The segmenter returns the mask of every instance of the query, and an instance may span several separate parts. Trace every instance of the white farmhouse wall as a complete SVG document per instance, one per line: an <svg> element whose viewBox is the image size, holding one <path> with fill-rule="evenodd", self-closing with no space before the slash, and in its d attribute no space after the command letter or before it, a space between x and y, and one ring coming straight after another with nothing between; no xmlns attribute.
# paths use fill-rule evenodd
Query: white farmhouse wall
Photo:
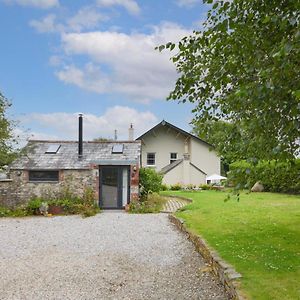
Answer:
<svg viewBox="0 0 300 300"><path fill-rule="evenodd" d="M145 167L147 166L147 153L152 153L150 152L156 153L156 162L155 168L158 172L164 167L170 163L170 153L172 152L177 153L177 159L183 158L184 148L184 142L186 137L181 134L178 135L178 132L166 126L158 127L154 132L151 132L143 138L142 143L142 166Z"/></svg>
<svg viewBox="0 0 300 300"><path fill-rule="evenodd" d="M201 184L205 184L206 182L206 176L191 165L189 165L189 170L188 168L189 174L189 182L185 182L184 177L184 166L182 162L181 164L177 166L164 175L163 182L165 184L169 185L173 185L178 183L182 185L192 184L198 187Z"/></svg>
<svg viewBox="0 0 300 300"><path fill-rule="evenodd" d="M190 146L190 152L191 156L190 159L193 164L206 173L207 173L207 176L214 174L220 174L220 158L219 158L214 150L210 150L208 146L195 139L191 139Z"/></svg>
<svg viewBox="0 0 300 300"><path fill-rule="evenodd" d="M195 185L198 187L201 184L205 184L206 182L206 175L199 171L194 167L190 165L190 184Z"/></svg>
<svg viewBox="0 0 300 300"><path fill-rule="evenodd" d="M182 163L177 166L164 175L163 179L163 183L167 185L173 185L178 183L183 184L183 165Z"/></svg>

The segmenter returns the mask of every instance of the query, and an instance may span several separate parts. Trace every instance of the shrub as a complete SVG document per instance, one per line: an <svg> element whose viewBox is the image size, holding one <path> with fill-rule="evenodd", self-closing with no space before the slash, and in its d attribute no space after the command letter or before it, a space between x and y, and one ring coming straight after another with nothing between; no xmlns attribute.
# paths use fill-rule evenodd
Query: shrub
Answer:
<svg viewBox="0 0 300 300"><path fill-rule="evenodd" d="M150 193L158 192L162 190L162 181L163 175L162 175L151 168L141 168L140 171L139 175L140 183L140 189L142 198L147 196Z"/></svg>
<svg viewBox="0 0 300 300"><path fill-rule="evenodd" d="M81 214L86 217L94 215L100 211L97 205L95 205L95 195L93 189L89 187L85 188L83 195L80 197L76 195L65 185L56 195L48 193L45 194L45 198L40 197L40 198L36 197L31 199L27 205L27 209L28 213L32 214L36 214L44 201L48 206L57 206L62 208L64 214ZM52 199L48 197L51 195Z"/></svg>
<svg viewBox="0 0 300 300"><path fill-rule="evenodd" d="M95 193L93 189L89 187L87 187L86 189L85 187L84 193L82 199L84 204L90 206L94 206L95 202Z"/></svg>
<svg viewBox="0 0 300 300"><path fill-rule="evenodd" d="M175 190L173 191L177 190L181 190L183 188L181 184L180 183L176 183L176 184L170 186L170 190Z"/></svg>
<svg viewBox="0 0 300 300"><path fill-rule="evenodd" d="M11 211L11 210L6 207L0 207L0 217L5 217L10 215Z"/></svg>
<svg viewBox="0 0 300 300"><path fill-rule="evenodd" d="M207 184L200 184L199 187L200 189L205 190L210 190L211 188L211 186Z"/></svg>
<svg viewBox="0 0 300 300"><path fill-rule="evenodd" d="M186 185L185 189L186 188L188 190L193 190L197 187L195 186L197 185L190 184Z"/></svg>
<svg viewBox="0 0 300 300"><path fill-rule="evenodd" d="M40 214L40 208L43 207L45 212L47 211L49 206L57 206L62 208L64 214L81 214L85 217L92 216L98 213L100 210L95 203L95 195L93 190L88 186L84 191L82 197L80 197L71 192L68 187L64 187L56 194L53 192L44 190L41 197L34 197L30 199L26 206L20 206L13 209L6 207L0 207L0 217L20 217L29 215Z"/></svg>
<svg viewBox="0 0 300 300"><path fill-rule="evenodd" d="M135 201L130 203L129 208L129 212L134 213L156 213L160 212L163 207L163 206L166 201L166 199L158 194L156 193L152 193L154 194L148 194L144 201Z"/></svg>
<svg viewBox="0 0 300 300"><path fill-rule="evenodd" d="M84 207L82 214L83 217L90 217L95 215L100 212L100 210L98 206L94 205L95 206L88 207Z"/></svg>
<svg viewBox="0 0 300 300"><path fill-rule="evenodd" d="M245 188L249 189L253 186L255 182L260 181L263 185L266 191L276 192L291 193L300 193L300 159L297 159L293 161L260 161L255 165L245 161L240 161L230 164L230 171L228 174L229 180L238 188Z"/></svg>
<svg viewBox="0 0 300 300"><path fill-rule="evenodd" d="M161 190L164 191L169 190L169 188L166 184L162 184L161 186Z"/></svg>
<svg viewBox="0 0 300 300"><path fill-rule="evenodd" d="M23 217L28 215L27 207L21 206L13 209L11 209L7 207L0 207L0 217Z"/></svg>
<svg viewBox="0 0 300 300"><path fill-rule="evenodd" d="M28 214L39 214L39 209L43 202L46 202L43 199L36 197L33 198L29 200L31 201L28 202L26 207Z"/></svg>

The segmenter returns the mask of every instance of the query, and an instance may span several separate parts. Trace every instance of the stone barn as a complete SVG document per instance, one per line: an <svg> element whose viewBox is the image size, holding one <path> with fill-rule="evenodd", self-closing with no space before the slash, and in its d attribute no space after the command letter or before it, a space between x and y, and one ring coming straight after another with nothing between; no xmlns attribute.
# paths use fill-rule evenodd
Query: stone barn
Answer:
<svg viewBox="0 0 300 300"><path fill-rule="evenodd" d="M95 196L95 200L101 208L122 208L131 201L137 200L139 195L139 166L141 146L140 141L83 142L82 135L82 116L79 117L79 141L29 141L22 155L9 166L9 178L0 180L0 205L14 206L28 202L32 197L41 196L46 193L58 193L61 188L67 187L74 193L79 196L83 194L84 190L88 187L93 189Z"/></svg>

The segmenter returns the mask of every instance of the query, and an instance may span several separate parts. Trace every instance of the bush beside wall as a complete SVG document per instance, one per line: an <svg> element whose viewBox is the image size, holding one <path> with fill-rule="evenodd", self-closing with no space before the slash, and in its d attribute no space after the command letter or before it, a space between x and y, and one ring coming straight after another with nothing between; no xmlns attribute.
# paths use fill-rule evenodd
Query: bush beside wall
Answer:
<svg viewBox="0 0 300 300"><path fill-rule="evenodd" d="M230 171L228 174L228 180L233 183L234 186L241 189L245 188L250 189L258 180L262 183L266 191L274 192L289 193L300 193L300 159L297 159L293 161L260 161L255 165L250 163L246 161L239 161L235 162L230 165Z"/></svg>
<svg viewBox="0 0 300 300"><path fill-rule="evenodd" d="M95 202L95 196L94 192L90 187L86 187L82 196L77 195L70 191L70 188L64 187L57 194L48 192L45 192L43 196L37 197L32 197L28 203L21 205L17 207L11 208L0 206L0 217L18 217L36 215L41 215L40 208L43 206L47 206L49 210L51 207L59 207L61 211L59 214L67 215L70 214L81 214L85 217L92 216L96 214L100 211L99 208Z"/></svg>
<svg viewBox="0 0 300 300"><path fill-rule="evenodd" d="M151 168L141 168L139 174L139 180L141 195L142 198L147 196L150 193L157 193L161 191L163 187L162 188L162 183L163 175L162 175Z"/></svg>
<svg viewBox="0 0 300 300"><path fill-rule="evenodd" d="M159 213L162 209L167 200L166 198L156 193L152 193L147 195L147 198L143 198L142 201L135 202L131 202L129 206L129 212L132 213Z"/></svg>

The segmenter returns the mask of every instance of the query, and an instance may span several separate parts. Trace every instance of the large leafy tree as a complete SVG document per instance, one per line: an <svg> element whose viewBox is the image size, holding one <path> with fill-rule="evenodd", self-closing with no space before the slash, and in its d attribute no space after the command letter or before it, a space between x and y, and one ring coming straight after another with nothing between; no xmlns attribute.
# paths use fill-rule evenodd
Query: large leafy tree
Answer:
<svg viewBox="0 0 300 300"><path fill-rule="evenodd" d="M16 142L13 132L14 124L15 126L14 122L9 119L6 114L7 110L11 105L9 101L5 98L3 94L0 91L0 168L5 165L9 164L16 156L16 150L14 146Z"/></svg>
<svg viewBox="0 0 300 300"><path fill-rule="evenodd" d="M172 59L180 75L173 90L168 98L184 102L188 101L195 103L195 123L200 121L205 125L207 121L216 120L228 121L238 128L242 128L247 139L247 146L245 150L248 157L265 159L276 158L292 158L299 150L300 128L300 17L300 0L231 0L217 1L207 0L203 2L212 4L202 31L194 31L192 35L184 38L176 46L173 42L160 46L159 50L167 49L172 50L177 46L179 51ZM239 134L231 141L239 144Z"/></svg>
<svg viewBox="0 0 300 300"><path fill-rule="evenodd" d="M208 121L204 123L200 121L196 123L195 122L192 132L204 140L213 145L218 154L222 157L223 163L227 165L237 160L246 159L246 154L244 150L247 146L247 142L243 140L245 139L244 132L234 124L223 121ZM239 140L239 143L235 143L236 140Z"/></svg>

